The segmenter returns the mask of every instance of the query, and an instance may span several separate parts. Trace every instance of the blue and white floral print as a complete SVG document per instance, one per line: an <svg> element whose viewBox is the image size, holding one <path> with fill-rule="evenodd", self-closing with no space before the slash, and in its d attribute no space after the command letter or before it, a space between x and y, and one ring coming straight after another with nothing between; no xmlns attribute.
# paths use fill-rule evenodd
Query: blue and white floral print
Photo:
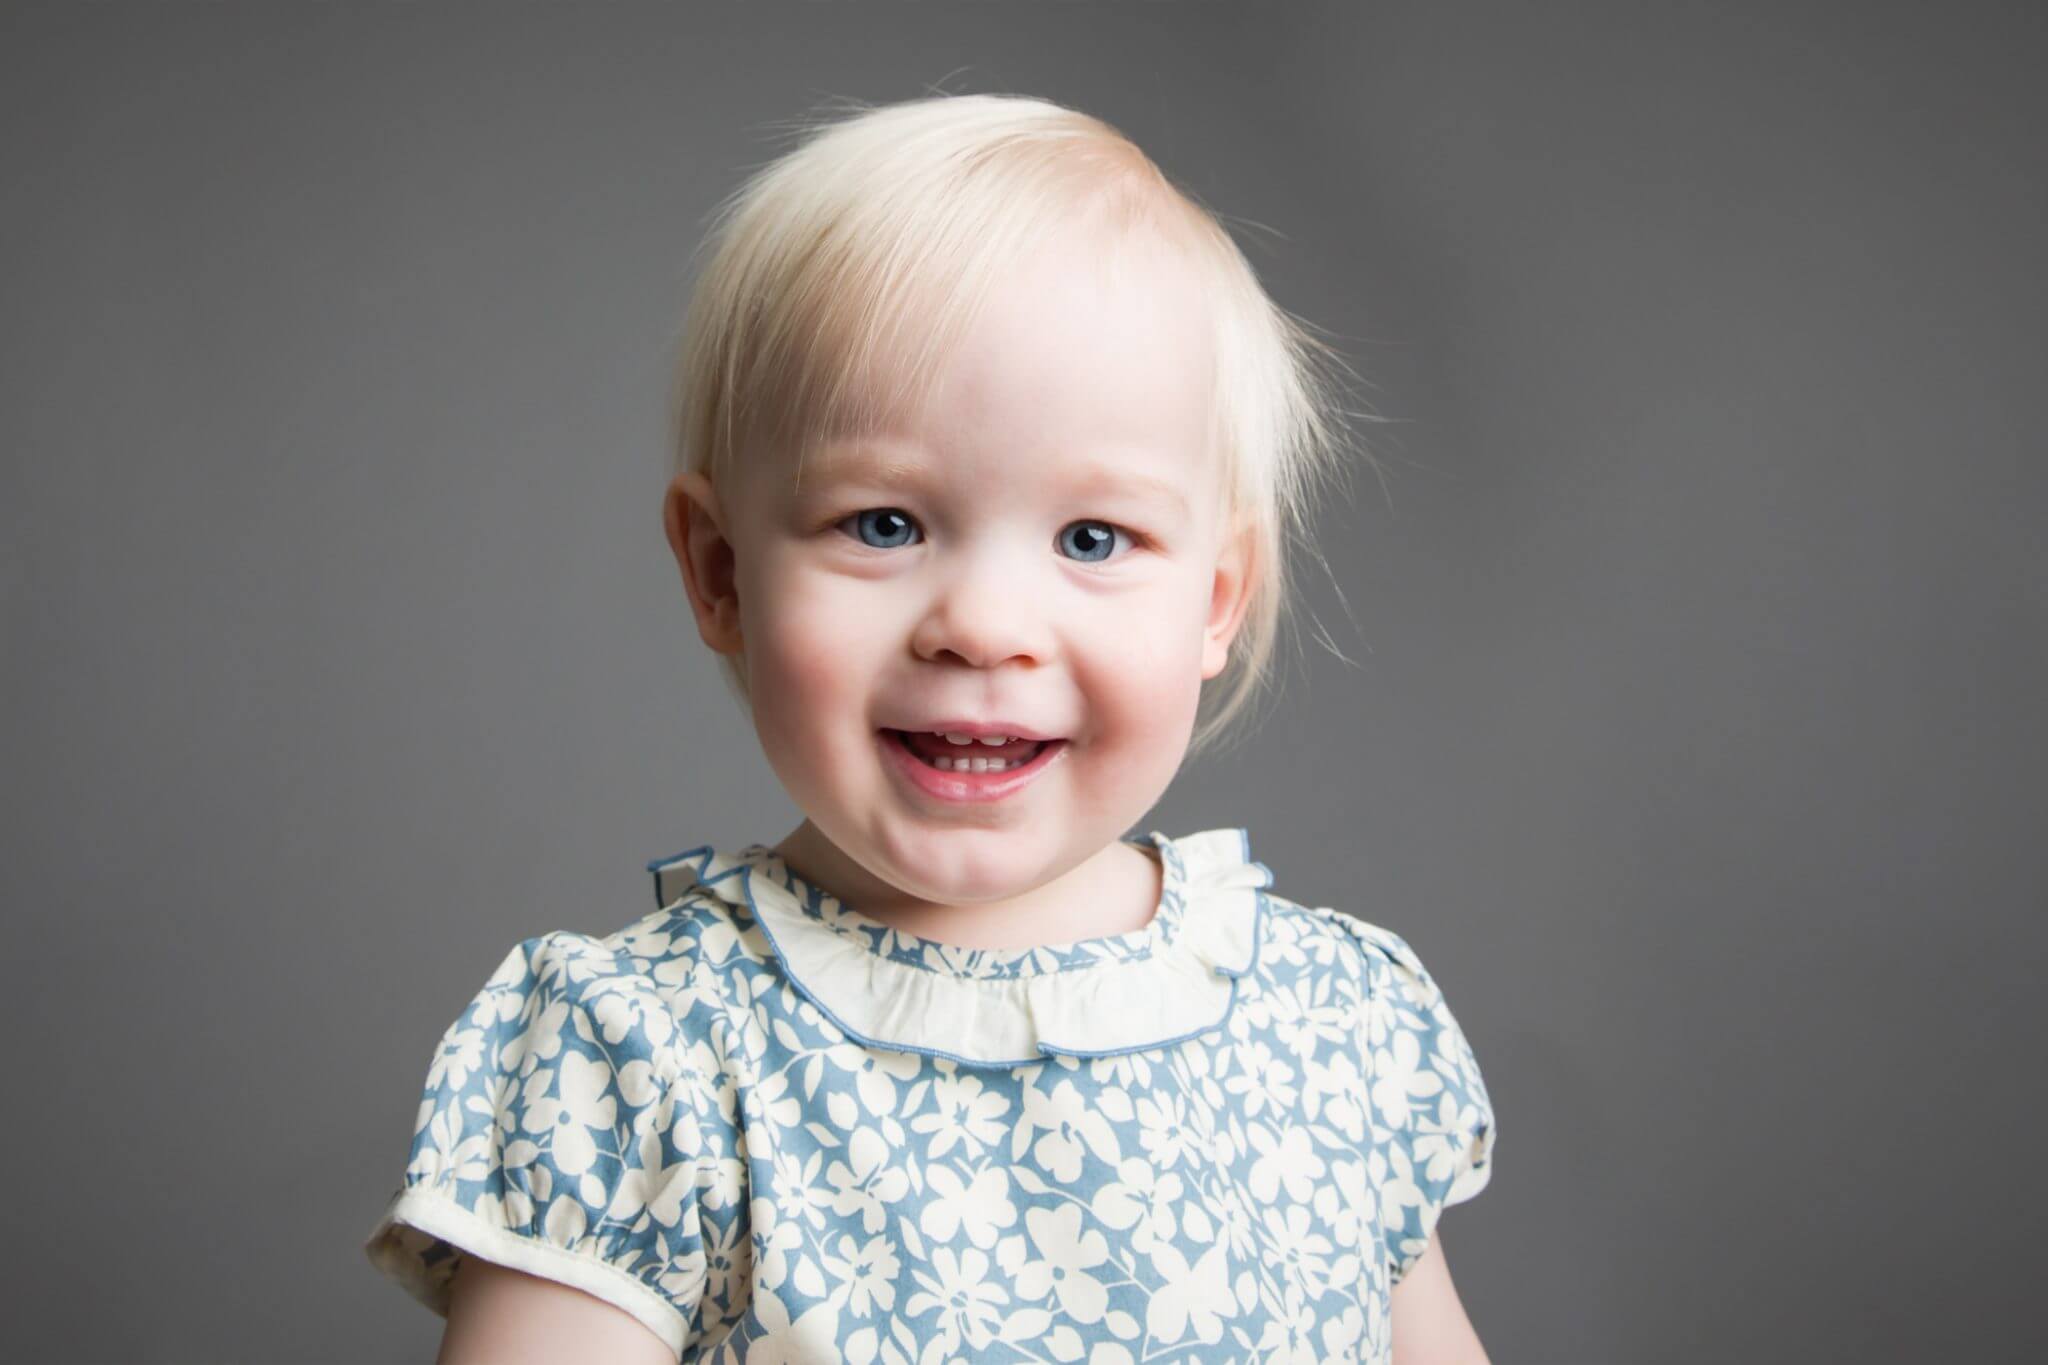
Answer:
<svg viewBox="0 0 2048 1365"><path fill-rule="evenodd" d="M372 1262L439 1313L466 1253L572 1285L634 1314L687 1362L1192 1361L1388 1361L1391 1287L1422 1252L1443 1208L1478 1194L1490 1177L1495 1120L1473 1052L1432 978L1404 939L1367 921L1278 897L1240 828L1130 841L1162 862L1163 898L1151 923L1130 934L1036 948L967 950L901 934L848 908L757 843L727 856L705 846L650 863L659 910L603 939L558 930L518 944L443 1037L427 1073L408 1167L366 1247Z"/></svg>

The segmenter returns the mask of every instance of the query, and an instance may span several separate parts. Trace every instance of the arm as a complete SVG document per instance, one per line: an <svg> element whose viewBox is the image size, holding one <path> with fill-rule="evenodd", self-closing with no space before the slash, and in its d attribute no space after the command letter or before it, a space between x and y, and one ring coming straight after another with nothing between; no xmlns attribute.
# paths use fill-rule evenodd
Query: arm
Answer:
<svg viewBox="0 0 2048 1365"><path fill-rule="evenodd" d="M1491 1365L1458 1296L1437 1231L1432 1231L1428 1247L1394 1288L1392 1295L1392 1365Z"/></svg>
<svg viewBox="0 0 2048 1365"><path fill-rule="evenodd" d="M611 1365L674 1365L676 1357L662 1341L631 1315L579 1290L468 1255L454 1277L449 1315L436 1365L556 1365L560 1362L602 1360Z"/></svg>

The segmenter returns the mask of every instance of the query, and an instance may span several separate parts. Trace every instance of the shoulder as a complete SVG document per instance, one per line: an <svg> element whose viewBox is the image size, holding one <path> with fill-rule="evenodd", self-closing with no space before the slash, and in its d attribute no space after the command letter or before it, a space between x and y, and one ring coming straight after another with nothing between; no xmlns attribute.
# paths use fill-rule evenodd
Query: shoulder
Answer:
<svg viewBox="0 0 2048 1365"><path fill-rule="evenodd" d="M631 1054L656 1063L665 1074L688 1068L715 1069L709 1056L694 1056L730 1012L728 1002L736 990L744 997L747 964L759 961L744 925L736 922L730 907L709 895L689 895L603 935L556 928L511 945L450 1032L470 1029L495 1038L501 1049L552 1056L564 1040L577 1039L585 1050L601 1047L616 1057Z"/></svg>
<svg viewBox="0 0 2048 1365"><path fill-rule="evenodd" d="M647 1074L672 1081L687 1065L677 1049L677 1019L645 964L610 940L572 931L555 929L512 945L449 1033L443 1049L468 1043L480 1049L483 1070L520 1083L561 1070L577 1074L595 1065L620 1074Z"/></svg>
<svg viewBox="0 0 2048 1365"><path fill-rule="evenodd" d="M1358 1001L1359 1042L1376 1064L1406 1074L1420 1068L1436 1071L1446 1089L1470 1095L1484 1106L1484 1086L1469 1039L1433 973L1404 935L1386 927L1330 907L1307 906L1274 897L1268 941L1274 963L1293 963L1295 974L1336 973L1339 992ZM1424 1076L1409 1087L1419 1093L1435 1093L1436 1086Z"/></svg>
<svg viewBox="0 0 2048 1365"><path fill-rule="evenodd" d="M1333 907L1309 905L1269 892L1265 894L1266 937L1277 947L1302 959L1331 966L1365 989L1376 991L1396 990L1419 1004L1437 992L1437 984L1415 950L1403 936L1393 930Z"/></svg>

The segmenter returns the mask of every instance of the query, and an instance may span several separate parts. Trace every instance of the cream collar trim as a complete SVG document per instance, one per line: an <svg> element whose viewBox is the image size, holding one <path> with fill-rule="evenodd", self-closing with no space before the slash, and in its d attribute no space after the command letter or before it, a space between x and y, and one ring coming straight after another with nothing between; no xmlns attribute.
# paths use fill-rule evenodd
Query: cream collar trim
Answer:
<svg viewBox="0 0 2048 1365"><path fill-rule="evenodd" d="M925 1054L976 1067L1014 1067L1053 1056L1100 1057L1166 1046L1221 1027L1237 1000L1236 980L1255 965L1268 868L1252 860L1244 828L1220 828L1172 839L1156 832L1127 842L1157 848L1163 869L1161 902L1151 922L1133 933L1034 948L964 949L890 930L798 876L771 850L757 843L727 856L705 846L650 862L658 903L666 909L697 887L757 921L793 986L849 1037L868 1046Z"/></svg>

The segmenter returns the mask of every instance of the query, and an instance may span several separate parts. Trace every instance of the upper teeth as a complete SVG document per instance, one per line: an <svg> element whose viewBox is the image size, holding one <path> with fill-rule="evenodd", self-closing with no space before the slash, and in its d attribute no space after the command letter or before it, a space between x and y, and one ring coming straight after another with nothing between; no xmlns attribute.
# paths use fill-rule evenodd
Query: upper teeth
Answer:
<svg viewBox="0 0 2048 1365"><path fill-rule="evenodd" d="M967 745L975 742L975 737L964 733L954 732L944 732L944 737L948 742L958 745ZM985 745L998 746L1011 742L1011 736L987 736L980 738L979 742Z"/></svg>

